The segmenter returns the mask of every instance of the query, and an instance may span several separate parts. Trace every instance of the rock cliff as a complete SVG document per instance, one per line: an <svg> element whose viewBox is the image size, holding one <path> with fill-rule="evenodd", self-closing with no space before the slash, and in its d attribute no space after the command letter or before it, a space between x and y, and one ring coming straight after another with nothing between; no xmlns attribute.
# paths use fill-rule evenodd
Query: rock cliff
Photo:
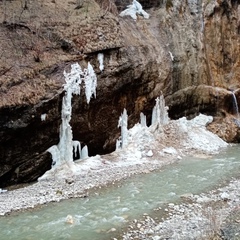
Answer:
<svg viewBox="0 0 240 240"><path fill-rule="evenodd" d="M93 66L98 78L97 97L87 104L83 96L74 98L72 123L74 138L89 146L90 154L103 154L114 150L119 131L117 127L118 118L125 107L128 111L130 127L139 121L139 112L145 112L149 123L156 96L162 92L165 96L171 118L175 119L184 116L192 117L201 112L215 116L216 121L209 128L226 140L238 142L240 137L236 117L236 105L233 100L233 92L238 100L240 97L239 83L240 73L239 41L240 27L240 2L236 0L191 0L183 1L177 0L139 1L150 15L148 20L139 15L136 21L129 17L119 18L119 11L123 10L131 1L106 0L102 1L53 1L47 0L43 2L29 1L0 1L0 39L1 43L0 68L0 187L11 184L34 181L51 166L51 155L45 151L51 146L58 143L61 111L62 87L64 81L63 70L69 71L70 64L78 61L83 68L89 60ZM98 53L104 53L104 71L99 71Z"/></svg>

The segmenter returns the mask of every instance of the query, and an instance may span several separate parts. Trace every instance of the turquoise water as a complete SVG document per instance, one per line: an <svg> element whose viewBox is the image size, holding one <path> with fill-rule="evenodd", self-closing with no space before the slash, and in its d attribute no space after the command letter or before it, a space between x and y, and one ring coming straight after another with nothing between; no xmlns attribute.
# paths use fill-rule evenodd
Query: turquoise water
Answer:
<svg viewBox="0 0 240 240"><path fill-rule="evenodd" d="M0 218L0 239L5 240L17 239L20 240L76 240L105 240L110 239L120 228L130 220L137 218L143 214L150 212L155 208L170 202L175 202L179 200L181 195L187 193L191 193L195 194L215 188L217 185L234 177L239 177L240 163L240 145L228 148L219 155L207 159L203 159L192 157L188 157L175 164L165 167L160 171L134 177L124 181L106 189L102 189L93 194L89 198L67 200L59 203L49 204L41 209L29 211L15 215ZM66 223L66 219L68 215L72 216L72 224Z"/></svg>

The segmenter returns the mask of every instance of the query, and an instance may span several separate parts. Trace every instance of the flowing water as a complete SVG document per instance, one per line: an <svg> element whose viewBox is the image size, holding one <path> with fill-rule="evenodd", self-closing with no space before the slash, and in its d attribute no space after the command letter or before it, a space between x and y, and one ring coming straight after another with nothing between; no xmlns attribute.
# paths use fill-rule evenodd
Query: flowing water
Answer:
<svg viewBox="0 0 240 240"><path fill-rule="evenodd" d="M234 114L236 114L239 119L239 111L238 104L236 96L234 92L232 92L233 100L233 101Z"/></svg>
<svg viewBox="0 0 240 240"><path fill-rule="evenodd" d="M233 177L239 177L240 163L240 146L235 146L228 148L219 155L206 159L202 159L194 157L189 157L182 160L175 164L166 167L159 171L143 175L139 175L108 188L100 190L88 198L67 200L59 203L49 204L41 209L28 211L20 214L3 217L0 218L0 239L7 240L15 239L22 240L77 240L105 240L110 239L116 232L112 233L111 229L121 229L127 221L139 217L144 213L150 212L155 208L170 202L174 202L179 201L181 195L187 193L191 193L195 194L215 188L221 183L227 181ZM71 215L73 219L73 224L66 223L67 215Z"/></svg>

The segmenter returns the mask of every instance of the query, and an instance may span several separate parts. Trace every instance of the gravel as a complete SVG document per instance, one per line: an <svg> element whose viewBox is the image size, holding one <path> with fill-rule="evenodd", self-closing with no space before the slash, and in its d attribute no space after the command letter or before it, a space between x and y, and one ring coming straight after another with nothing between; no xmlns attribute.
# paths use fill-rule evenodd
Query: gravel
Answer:
<svg viewBox="0 0 240 240"><path fill-rule="evenodd" d="M154 162L154 164L150 164L146 163L134 165L120 166L115 166L111 164L103 164L101 169L93 170L88 171L88 174L79 175L73 176L68 179L55 180L55 179L37 182L34 184L25 187L10 191L4 192L0 194L0 215L4 215L16 211L22 211L26 209L33 208L39 205L45 204L51 202L59 202L60 200L79 197L84 197L88 196L91 189L102 187L130 177L135 174L146 173L162 167L164 165L169 164L174 161L169 159L164 161Z"/></svg>
<svg viewBox="0 0 240 240"><path fill-rule="evenodd" d="M153 218L145 214L141 220L135 220L129 224L128 230L119 238L124 240L141 239L157 240L170 239L174 240L179 239L185 240L208 239L230 239L228 240L240 239L240 215L235 214L240 212L240 180L234 180L224 187L204 194L188 196L188 199L185 199L184 203L177 205L170 203L164 210L167 216L166 219L162 219L163 211L162 209L156 209L155 217Z"/></svg>
<svg viewBox="0 0 240 240"><path fill-rule="evenodd" d="M80 162L82 172L75 174L68 174L63 179L61 170L56 176L54 171L43 180L35 183L28 186L6 192L1 189L0 198L0 215L3 216L14 212L21 211L51 202L58 202L64 199L79 197L85 197L91 194L95 189L107 186L116 182L130 177L135 174L148 173L179 160L184 156L195 153L202 155L214 153L219 149L224 148L227 144L206 130L205 127L199 126L198 122L189 122L183 118L182 120L172 121L163 128L145 128L133 129L131 133L131 140L126 150L103 156L97 156ZM129 224L129 229L119 238L124 240L137 239L150 239L154 240L167 239L181 239L185 240L192 239L207 239L218 231L233 210L239 208L240 200L240 180L235 180L225 187L216 191L207 194L195 195L190 194L183 196L184 203L178 205L171 203L163 210L158 208L159 214L157 219L151 217L145 214L141 220L135 220ZM234 233L225 227L223 233L228 234L238 234L236 226L234 224ZM205 120L202 115L199 119ZM164 211L164 219L161 217Z"/></svg>

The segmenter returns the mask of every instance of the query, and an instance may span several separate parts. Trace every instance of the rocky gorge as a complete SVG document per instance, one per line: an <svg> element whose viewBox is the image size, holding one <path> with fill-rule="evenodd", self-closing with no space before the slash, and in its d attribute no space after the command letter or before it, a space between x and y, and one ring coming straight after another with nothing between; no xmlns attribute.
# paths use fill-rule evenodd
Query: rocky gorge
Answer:
<svg viewBox="0 0 240 240"><path fill-rule="evenodd" d="M139 1L150 16L148 20L139 15L136 21L128 17L120 17L119 13L132 1L107 0L103 1L88 0L79 5L79 1L14 1L0 1L1 28L0 35L1 46L0 51L0 117L0 187L18 183L34 181L51 167L52 157L45 151L51 146L58 143L61 115L62 85L64 81L63 71L68 69L72 63L78 62L85 67L89 61L93 66L98 78L97 95L96 99L92 99L89 105L84 100L74 99L73 106L72 124L74 139L80 140L83 145L88 144L90 155L103 154L113 151L119 134L117 123L122 111L126 107L129 117L129 126L132 126L139 121L140 111L145 114L149 123L156 97L163 93L169 108L169 115L173 120L183 116L190 118L202 113L214 116L214 121L207 127L228 142L239 142L240 136L236 110L233 100L233 93L238 101L240 94L239 78L240 74L239 40L240 28L240 2L236 0L195 0L181 1L175 0ZM100 71L97 57L100 52L104 54L104 70Z"/></svg>

